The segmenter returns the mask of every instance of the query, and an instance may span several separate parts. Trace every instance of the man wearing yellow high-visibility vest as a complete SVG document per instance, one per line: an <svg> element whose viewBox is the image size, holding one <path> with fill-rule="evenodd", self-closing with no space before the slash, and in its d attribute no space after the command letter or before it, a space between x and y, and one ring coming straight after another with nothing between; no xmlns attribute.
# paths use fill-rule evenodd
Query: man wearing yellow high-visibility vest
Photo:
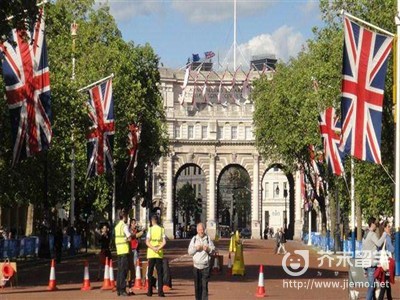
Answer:
<svg viewBox="0 0 400 300"><path fill-rule="evenodd" d="M148 287L147 296L152 296L152 284L154 280L153 275L155 265L157 270L158 284L158 296L165 297L163 290L163 249L166 243L165 233L163 228L158 225L158 216L154 214L151 218L151 226L148 231L146 238L147 251L148 267L148 276L149 282Z"/></svg>
<svg viewBox="0 0 400 300"><path fill-rule="evenodd" d="M129 259L130 251L129 242L131 238L131 234L127 225L128 217L126 212L123 209L119 214L120 221L115 227L115 243L117 252L118 260L117 288L117 292L118 296L128 296L128 293L126 291L126 280L129 268ZM133 295L132 291L129 295Z"/></svg>

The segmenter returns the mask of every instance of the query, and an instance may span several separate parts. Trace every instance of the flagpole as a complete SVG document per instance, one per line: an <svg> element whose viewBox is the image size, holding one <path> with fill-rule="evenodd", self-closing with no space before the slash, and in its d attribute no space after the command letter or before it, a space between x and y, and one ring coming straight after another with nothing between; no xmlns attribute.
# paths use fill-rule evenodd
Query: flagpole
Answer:
<svg viewBox="0 0 400 300"><path fill-rule="evenodd" d="M352 257L355 258L355 222L356 224L355 215L355 189L354 170L354 160L352 156L351 161L351 223L352 233L351 237L352 247Z"/></svg>
<svg viewBox="0 0 400 300"><path fill-rule="evenodd" d="M395 40L396 44L395 63L396 61L395 70L395 114L396 130L395 153L395 209L394 213L395 221L394 219L395 233L395 272L396 276L400 276L400 122L399 118L400 114L400 93L397 80L400 78L399 70L400 54L399 48L400 46L399 38L400 32L400 0L397 0L397 14L395 20L397 31L397 37Z"/></svg>
<svg viewBox="0 0 400 300"><path fill-rule="evenodd" d="M237 44L236 37L237 34L236 29L237 31L236 24L237 22L236 17L237 11L236 0L234 0L234 40L233 44L234 58L234 69L236 69L236 48Z"/></svg>
<svg viewBox="0 0 400 300"><path fill-rule="evenodd" d="M387 35L394 37L396 35L392 33L377 26L363 20L354 16L347 12L343 10L341 12L343 15L348 17L356 21L364 24L381 32Z"/></svg>
<svg viewBox="0 0 400 300"><path fill-rule="evenodd" d="M74 125L72 122L71 144L72 142L71 157L71 188L70 211L70 222L71 228L74 224L75 220L75 154L74 135L73 131L74 129ZM75 42L77 34L77 25L75 21L71 24L72 47L72 72L71 81L75 81Z"/></svg>
<svg viewBox="0 0 400 300"><path fill-rule="evenodd" d="M80 92L90 89L92 87L102 83L107 80L114 77L114 73L112 73L112 74L99 80L84 87L78 90L78 92Z"/></svg>

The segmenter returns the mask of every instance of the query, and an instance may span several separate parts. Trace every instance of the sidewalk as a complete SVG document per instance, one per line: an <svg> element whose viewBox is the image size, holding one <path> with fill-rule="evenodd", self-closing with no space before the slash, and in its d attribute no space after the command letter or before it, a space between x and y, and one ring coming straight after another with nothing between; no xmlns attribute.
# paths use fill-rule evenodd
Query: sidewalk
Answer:
<svg viewBox="0 0 400 300"><path fill-rule="evenodd" d="M333 265L330 269L326 261L320 268L318 259L319 255L316 251L310 251L309 268L305 273L298 277L293 277L287 274L282 266L283 255L274 255L275 241L271 240L244 240L244 256L246 268L246 275L230 277L225 275L228 253L229 240L224 239L216 243L220 254L224 255L224 269L222 275L212 275L209 285L209 299L255 299L254 295L257 289L259 265L264 264L265 289L269 299L348 299L348 294L346 283L348 277L347 268ZM49 275L49 263L19 270L19 286L13 289L7 288L0 291L0 300L23 299L94 299L98 300L107 299L119 299L115 293L100 291L101 282L92 282L97 276L97 257L91 256L89 258L91 285L95 288L88 292L81 292L83 273L83 258L65 261L56 267L57 285L60 290L56 292L46 292ZM173 281L173 289L165 294L172 299L194 299L194 290L192 278L192 259L186 254L189 240L177 240L169 242L166 253L169 258ZM295 250L305 250L309 248L298 241L287 241L286 250L291 253ZM394 299L400 299L400 281L391 287ZM145 290L139 290L132 299L149 299L145 294ZM296 262L296 256L287 258L287 264ZM338 287L332 287L332 282L338 282ZM304 261L303 263L298 271L304 266Z"/></svg>

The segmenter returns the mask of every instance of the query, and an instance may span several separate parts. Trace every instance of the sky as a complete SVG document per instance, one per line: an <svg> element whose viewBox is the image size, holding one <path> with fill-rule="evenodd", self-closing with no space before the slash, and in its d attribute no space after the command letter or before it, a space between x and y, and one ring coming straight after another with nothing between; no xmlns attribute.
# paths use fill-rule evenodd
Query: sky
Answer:
<svg viewBox="0 0 400 300"><path fill-rule="evenodd" d="M213 62L219 61L221 65L231 64L233 60L233 0L97 0L98 3L108 3L125 40L141 45L148 43L153 47L160 58L161 63L166 67L179 68L184 66L188 58L197 53L204 58L204 51L213 51L216 55ZM273 0L237 0L237 64L247 65L252 55L274 54L279 59L286 61L301 50L307 39L312 38L312 27L317 26L323 26L320 16L318 0L285 1Z"/></svg>

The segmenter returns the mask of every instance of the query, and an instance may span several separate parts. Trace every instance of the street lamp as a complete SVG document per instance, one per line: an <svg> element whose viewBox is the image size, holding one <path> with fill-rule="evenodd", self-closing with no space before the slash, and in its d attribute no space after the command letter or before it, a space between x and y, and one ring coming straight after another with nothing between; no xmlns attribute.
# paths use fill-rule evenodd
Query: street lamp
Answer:
<svg viewBox="0 0 400 300"><path fill-rule="evenodd" d="M287 229L287 200L288 192L286 187L285 186L283 194L285 201L285 209L284 224L285 232Z"/></svg>
<svg viewBox="0 0 400 300"><path fill-rule="evenodd" d="M278 185L277 184L275 191L277 196L279 196L279 194L280 190Z"/></svg>

